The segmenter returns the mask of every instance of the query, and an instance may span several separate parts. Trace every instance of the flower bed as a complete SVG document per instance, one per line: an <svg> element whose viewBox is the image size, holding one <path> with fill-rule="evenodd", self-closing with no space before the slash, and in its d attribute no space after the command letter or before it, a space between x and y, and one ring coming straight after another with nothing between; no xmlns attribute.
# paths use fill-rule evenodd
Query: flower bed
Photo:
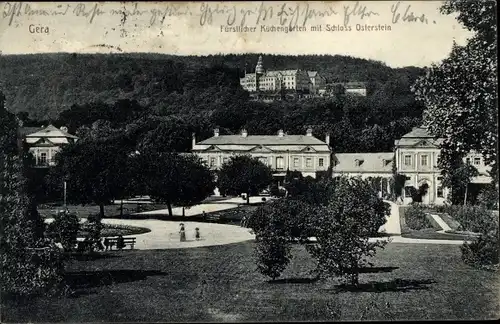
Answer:
<svg viewBox="0 0 500 324"><path fill-rule="evenodd" d="M102 224L103 226L101 233L101 237L115 237L119 235L125 236L128 235L137 235L147 233L151 231L150 229L141 227L130 226L126 225L106 224ZM78 231L78 237L86 237L88 233L85 231Z"/></svg>

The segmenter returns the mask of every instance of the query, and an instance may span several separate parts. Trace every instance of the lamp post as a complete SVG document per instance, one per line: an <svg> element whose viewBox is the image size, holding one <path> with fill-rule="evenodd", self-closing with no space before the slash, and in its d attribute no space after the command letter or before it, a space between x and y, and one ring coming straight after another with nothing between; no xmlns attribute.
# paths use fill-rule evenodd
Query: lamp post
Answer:
<svg viewBox="0 0 500 324"><path fill-rule="evenodd" d="M67 210L67 183L65 180L63 183L64 199L63 197L64 201L64 210Z"/></svg>

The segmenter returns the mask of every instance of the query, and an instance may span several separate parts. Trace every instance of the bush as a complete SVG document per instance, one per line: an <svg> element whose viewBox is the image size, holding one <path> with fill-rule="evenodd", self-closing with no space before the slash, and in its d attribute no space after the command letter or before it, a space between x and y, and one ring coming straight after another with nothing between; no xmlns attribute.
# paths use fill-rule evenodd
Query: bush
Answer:
<svg viewBox="0 0 500 324"><path fill-rule="evenodd" d="M58 292L63 281L64 271L63 257L61 251L54 246L49 246L40 248L29 248L17 251L15 259L4 254L1 255L2 261L2 291L13 296L28 296L44 294L52 292Z"/></svg>
<svg viewBox="0 0 500 324"><path fill-rule="evenodd" d="M421 206L413 204L409 206L411 207L406 208L404 212L404 217L406 225L411 229L415 230L419 230L429 228L433 228L431 222L427 219L426 214Z"/></svg>
<svg viewBox="0 0 500 324"><path fill-rule="evenodd" d="M486 189L482 191L481 191L477 198L478 204L488 209L498 210L498 192L495 188L495 187L491 185Z"/></svg>
<svg viewBox="0 0 500 324"><path fill-rule="evenodd" d="M257 242L255 252L254 251L257 261L257 268L260 273L266 276L270 277L274 280L279 277L290 261L291 257L290 250L291 250L289 240L285 237L277 236L270 233L267 235L257 235Z"/></svg>
<svg viewBox="0 0 500 324"><path fill-rule="evenodd" d="M101 218L99 214L92 214L88 216L86 223L82 224L82 231L88 233L86 239L92 243L89 247L90 251L95 251L101 249L101 232L103 228L103 224L101 222Z"/></svg>
<svg viewBox="0 0 500 324"><path fill-rule="evenodd" d="M466 231L480 233L485 233L489 232L492 228L492 226L497 220L495 216L483 206L449 206L448 211L449 215L458 222L460 223L458 230L462 231Z"/></svg>
<svg viewBox="0 0 500 324"><path fill-rule="evenodd" d="M484 233L470 243L466 242L461 246L462 259L465 263L475 267L479 267L495 265L499 263L499 235L498 224L497 222L495 228L488 233Z"/></svg>
<svg viewBox="0 0 500 324"><path fill-rule="evenodd" d="M65 251L70 251L74 248L77 241L77 237L80 225L79 224L79 220L75 214L71 214L68 212L58 212L54 217L54 221L49 225L47 230L49 236L54 238L58 240L62 245Z"/></svg>

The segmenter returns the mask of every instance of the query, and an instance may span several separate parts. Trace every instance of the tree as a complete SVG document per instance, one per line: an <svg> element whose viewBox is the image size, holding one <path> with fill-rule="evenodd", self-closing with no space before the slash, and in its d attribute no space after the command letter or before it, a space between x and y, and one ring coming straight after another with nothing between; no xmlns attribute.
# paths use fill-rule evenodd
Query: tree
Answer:
<svg viewBox="0 0 500 324"><path fill-rule="evenodd" d="M136 164L139 168L135 173L140 179L136 180L144 194L149 194L152 198L166 203L169 211L169 216L172 216L172 205L190 206L200 202L212 195L215 188L214 175L209 169L204 166L200 158L194 155L180 155L176 153L171 153L152 151L141 152L138 156Z"/></svg>
<svg viewBox="0 0 500 324"><path fill-rule="evenodd" d="M375 255L376 249L385 245L386 241L369 242L369 237L375 234L386 221L385 217L389 215L389 207L382 200L378 198L376 193L370 186L368 181L357 178L345 178L341 177L336 183L334 192L328 205L318 207L313 222L311 231L316 235L317 243L307 246L310 252L317 260L319 274L331 274L342 275L349 279L352 285L358 285L360 269L365 265L370 263L367 258Z"/></svg>
<svg viewBox="0 0 500 324"><path fill-rule="evenodd" d="M145 133L140 140L138 146L138 151L151 150L155 150L161 152L188 152L191 147L191 135L192 131L188 125L180 118L175 118L171 117L161 122L156 128Z"/></svg>
<svg viewBox="0 0 500 324"><path fill-rule="evenodd" d="M498 96L497 77L496 1L447 0L441 8L441 12L447 14L458 13L457 20L476 34L470 38L465 46L454 45L450 56L438 64L432 65L425 76L417 80L413 88L416 98L425 104L424 122L428 127L429 132L435 136L444 139L441 148L441 154L438 163L440 168L448 172L452 172L455 162L472 150L480 152L483 156L487 164L495 165L497 157L498 129L498 113L497 100Z"/></svg>
<svg viewBox="0 0 500 324"><path fill-rule="evenodd" d="M444 187L447 187L451 189L451 200L452 204L457 204L466 203L467 197L467 192L469 184L472 178L478 176L478 170L473 166L467 163L464 163L463 160L454 161L452 169L448 172L442 171L443 177L442 183Z"/></svg>
<svg viewBox="0 0 500 324"><path fill-rule="evenodd" d="M233 157L225 164L221 168L218 175L217 185L221 193L234 195L238 195L245 192L247 196L247 202L248 204L250 195L255 195L270 185L273 179L272 176L271 169L258 160L247 155L240 155Z"/></svg>
<svg viewBox="0 0 500 324"><path fill-rule="evenodd" d="M263 274L270 277L274 280L279 277L288 264L292 257L290 247L293 242L305 243L311 235L309 231L311 219L315 215L312 213L313 207L301 201L284 198L261 206L244 221L244 226L252 229L256 236L256 243L255 253L258 270Z"/></svg>
<svg viewBox="0 0 500 324"><path fill-rule="evenodd" d="M0 140L1 145L0 156L0 269L2 276L0 283L2 293L9 293L21 295L29 295L44 292L61 282L64 269L60 252L44 238L45 225L36 208L36 202L30 192L25 174L27 165L24 160L24 154L23 147L18 143L17 122L13 115L4 109L0 109Z"/></svg>
<svg viewBox="0 0 500 324"><path fill-rule="evenodd" d="M86 140L65 146L56 156L56 163L52 178L52 186L56 186L65 178L67 182L68 201L85 204L88 203L96 203L100 208L100 217L104 218L104 205L108 204L111 200L121 197L126 194L127 185L130 177L130 171L127 167L127 161L129 154L126 150L117 143L103 140Z"/></svg>

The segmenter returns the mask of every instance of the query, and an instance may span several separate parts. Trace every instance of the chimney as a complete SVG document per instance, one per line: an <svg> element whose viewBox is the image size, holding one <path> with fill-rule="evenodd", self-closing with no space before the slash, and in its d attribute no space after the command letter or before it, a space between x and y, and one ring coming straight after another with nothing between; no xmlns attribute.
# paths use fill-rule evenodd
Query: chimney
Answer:
<svg viewBox="0 0 500 324"><path fill-rule="evenodd" d="M248 133L246 129L243 129L241 132L242 137L247 137L248 135Z"/></svg>
<svg viewBox="0 0 500 324"><path fill-rule="evenodd" d="M282 129L281 128L278 132L278 137L283 137L284 135L284 133Z"/></svg>
<svg viewBox="0 0 500 324"><path fill-rule="evenodd" d="M219 136L219 128L215 128L217 129L214 129L214 136L217 137Z"/></svg>
<svg viewBox="0 0 500 324"><path fill-rule="evenodd" d="M306 136L312 136L312 129L310 128L308 128L306 132Z"/></svg>
<svg viewBox="0 0 500 324"><path fill-rule="evenodd" d="M328 133L326 133L325 140L326 144L329 145L330 145L330 134Z"/></svg>
<svg viewBox="0 0 500 324"><path fill-rule="evenodd" d="M194 149L194 147L196 144L196 137L195 133L192 133L192 149Z"/></svg>

